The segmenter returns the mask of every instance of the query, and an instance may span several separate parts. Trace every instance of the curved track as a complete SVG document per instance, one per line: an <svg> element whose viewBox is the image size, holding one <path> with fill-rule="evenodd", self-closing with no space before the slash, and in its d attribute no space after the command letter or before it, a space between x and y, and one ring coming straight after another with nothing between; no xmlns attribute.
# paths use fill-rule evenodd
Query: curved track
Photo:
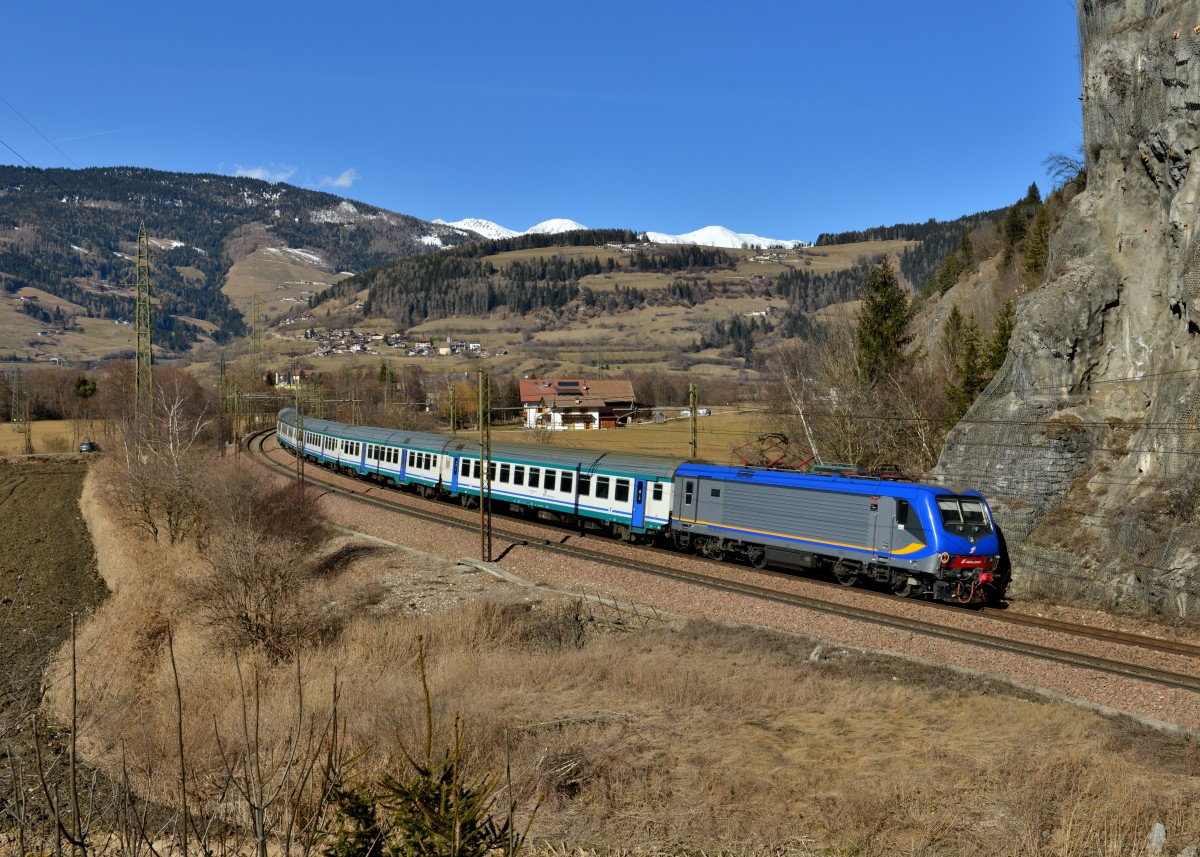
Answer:
<svg viewBox="0 0 1200 857"><path fill-rule="evenodd" d="M850 605L731 580L700 571L682 570L549 539L532 538L525 534L493 527L493 537L515 544L590 561L610 564L723 592L849 618L890 628L1007 652L1200 693L1200 646L991 609L983 613L990 619L1123 646L1197 658L1197 674L1174 672L1141 664L1062 649L915 618L899 616L891 612ZM433 503L426 510L343 487L324 477L333 475L317 465L305 466L306 478L321 485L324 490L397 513L460 529L478 531L478 525L444 513ZM274 430L267 430L249 438L250 449L260 463L283 474L294 474L295 467L272 460L262 445ZM964 609L945 605L924 605L960 616ZM914 603L910 600L882 593L872 593L885 601ZM722 564L711 561L702 561L715 569Z"/></svg>

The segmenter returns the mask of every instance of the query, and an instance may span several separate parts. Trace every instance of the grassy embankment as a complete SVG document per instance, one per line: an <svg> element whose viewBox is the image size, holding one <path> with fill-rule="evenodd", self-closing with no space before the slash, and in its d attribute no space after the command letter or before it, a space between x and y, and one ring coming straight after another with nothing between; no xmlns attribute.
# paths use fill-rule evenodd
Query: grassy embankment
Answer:
<svg viewBox="0 0 1200 857"><path fill-rule="evenodd" d="M402 766L397 740L419 746L423 708L416 666L417 636L427 641L437 746L447 746L456 711L464 718L471 769L501 771L511 758L513 789L526 808L543 795L532 838L587 849L674 853L699 850L762 853L771 846L845 854L1119 854L1143 850L1150 825L1163 820L1173 849L1200 838L1200 780L1196 745L993 684L895 660L837 650L810 661L810 640L705 621L592 622L573 600L499 592L421 614L422 599L464 573L442 558L377 548L357 561L309 578L288 597L312 610L313 633L300 658L306 710L314 723L326 716L336 669L348 748L365 753L354 773L365 780ZM240 740L242 709L230 639L205 622L196 584L218 572L193 547L156 544L113 519L93 470L83 503L113 597L83 626L79 642L82 729L89 755L112 770L123 752L134 770L153 770L152 789L169 802L175 785L175 698L166 644L166 627L172 628L183 693L185 745L199 814L204 799L219 804L224 767L214 733L221 732L226 752ZM265 755L277 764L296 714L295 667L244 649L239 653L246 682L259 685ZM61 666L49 695L60 713L67 701ZM325 556L354 542L343 538L320 549ZM224 814L238 818L234 799L226 795Z"/></svg>

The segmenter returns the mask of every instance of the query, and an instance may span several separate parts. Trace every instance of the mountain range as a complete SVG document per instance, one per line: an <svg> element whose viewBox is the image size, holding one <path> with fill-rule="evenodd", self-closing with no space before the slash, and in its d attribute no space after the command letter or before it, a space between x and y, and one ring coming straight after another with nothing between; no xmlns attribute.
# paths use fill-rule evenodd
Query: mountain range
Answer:
<svg viewBox="0 0 1200 857"><path fill-rule="evenodd" d="M736 249L762 247L779 247L792 248L810 246L809 242L791 239L773 239L747 233L737 233L723 226L708 226L688 233L676 235L653 231L643 233L646 240L652 243L694 245ZM511 229L478 217L451 222L438 219L432 223L469 231L489 239L503 239L529 234L552 234L589 228L575 221L567 219L553 219L544 221L522 232Z"/></svg>

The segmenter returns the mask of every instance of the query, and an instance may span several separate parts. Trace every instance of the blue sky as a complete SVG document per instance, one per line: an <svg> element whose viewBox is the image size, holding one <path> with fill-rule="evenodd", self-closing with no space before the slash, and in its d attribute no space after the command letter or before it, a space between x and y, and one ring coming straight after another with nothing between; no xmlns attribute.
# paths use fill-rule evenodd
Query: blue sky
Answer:
<svg viewBox="0 0 1200 857"><path fill-rule="evenodd" d="M328 2L68 3L25 3L4 10L6 38L0 68L0 162L43 167L136 166L167 170L255 175L331 192L426 219L480 217L520 230L556 216L590 225L681 233L714 224L771 238L812 240L817 234L898 222L944 219L1012 203L1035 181L1047 188L1041 161L1052 152L1074 152L1081 141L1078 51L1073 0L792 2L538 2L492 3Z"/></svg>

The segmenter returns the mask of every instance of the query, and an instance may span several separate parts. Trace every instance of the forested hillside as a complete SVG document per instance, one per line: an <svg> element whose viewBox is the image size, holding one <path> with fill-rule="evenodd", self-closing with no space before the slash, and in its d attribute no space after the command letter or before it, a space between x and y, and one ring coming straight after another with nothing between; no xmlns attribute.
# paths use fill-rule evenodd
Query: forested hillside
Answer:
<svg viewBox="0 0 1200 857"><path fill-rule="evenodd" d="M363 311L367 316L384 316L404 329L435 319L485 316L501 308L516 316L542 312L564 319L579 311L618 313L646 306L695 305L737 294L783 299L787 306L770 320L747 321L734 316L697 331L699 347L728 347L732 356L748 358L765 338L807 337L814 330L813 314L826 307L859 298L869 265L878 263L883 253L866 242L895 238L920 242L899 254L894 264L917 293L942 292L973 265L972 234L981 246L1001 239L1005 215L1029 200L1011 208L979 213L943 223L904 224L820 237L823 247L864 241L863 255L849 265L831 270L811 264L825 254L817 247L793 252L791 260L760 275L747 254L710 247L648 244L629 230L584 230L478 242L430 255L394 261L341 282L314 299L314 306L366 292ZM600 289L597 274L617 283ZM665 278L649 284L639 274ZM596 247L595 255L578 251Z"/></svg>
<svg viewBox="0 0 1200 857"><path fill-rule="evenodd" d="M177 319L181 316L213 323L217 341L245 333L245 322L220 289L230 265L262 246L307 249L330 271L366 269L390 260L431 250L421 239L430 235L446 246L465 242L469 237L455 230L324 193L249 178L163 172L136 168L36 169L0 165L0 287L11 293L27 285L36 287L86 309L87 315L102 318L132 317L135 244L141 222L156 241L151 257L153 288L156 300L154 342L172 351L186 348L200 334L196 326Z"/></svg>

